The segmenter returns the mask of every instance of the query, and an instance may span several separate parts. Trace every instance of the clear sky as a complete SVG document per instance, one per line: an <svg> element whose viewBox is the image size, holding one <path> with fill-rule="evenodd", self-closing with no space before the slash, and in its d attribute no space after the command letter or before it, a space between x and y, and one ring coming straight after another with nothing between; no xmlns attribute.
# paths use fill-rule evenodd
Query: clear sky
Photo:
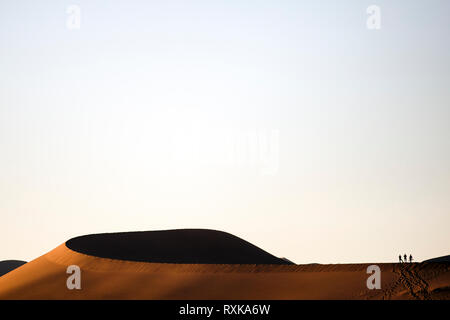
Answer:
<svg viewBox="0 0 450 320"><path fill-rule="evenodd" d="M233 233L275 254L302 263L386 262L396 260L399 253L412 253L418 261L450 253L450 1L436 1L251 1L247 0L213 1L119 1L107 0L35 1L0 1L0 259L34 259L74 236L91 233L186 228L211 228ZM380 8L379 29L368 29L367 18L379 19L366 11L371 4Z"/></svg>

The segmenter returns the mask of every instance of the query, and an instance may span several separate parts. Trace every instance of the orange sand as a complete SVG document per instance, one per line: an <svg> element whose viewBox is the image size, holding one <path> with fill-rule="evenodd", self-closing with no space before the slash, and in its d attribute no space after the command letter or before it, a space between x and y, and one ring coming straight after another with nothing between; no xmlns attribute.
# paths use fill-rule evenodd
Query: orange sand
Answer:
<svg viewBox="0 0 450 320"><path fill-rule="evenodd" d="M365 272L369 264L309 265L222 265L174 264L134 262L107 259L90 256L72 251L63 244L52 251L14 270L0 278L0 299L450 299L450 265L437 263L405 264L377 264L381 269L381 290L369 290L366 286L366 280L370 275ZM66 272L68 265L78 265L81 269L81 290L68 290L65 282L69 276Z"/></svg>

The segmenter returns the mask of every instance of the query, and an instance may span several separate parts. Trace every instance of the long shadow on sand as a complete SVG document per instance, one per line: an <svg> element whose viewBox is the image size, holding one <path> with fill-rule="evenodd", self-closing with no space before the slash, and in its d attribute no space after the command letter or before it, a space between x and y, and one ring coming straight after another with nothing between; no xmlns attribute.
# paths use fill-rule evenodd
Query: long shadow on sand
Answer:
<svg viewBox="0 0 450 320"><path fill-rule="evenodd" d="M70 249L83 254L105 258L144 262L195 264L273 264L280 265L293 264L292 262L276 257L246 241L228 233L219 231L203 229L182 229L178 230L113 233L88 235L74 238L66 242L66 246Z"/></svg>
<svg viewBox="0 0 450 320"><path fill-rule="evenodd" d="M21 266L26 263L25 261L15 260L6 260L4 261L0 261L0 276L2 276L11 271Z"/></svg>

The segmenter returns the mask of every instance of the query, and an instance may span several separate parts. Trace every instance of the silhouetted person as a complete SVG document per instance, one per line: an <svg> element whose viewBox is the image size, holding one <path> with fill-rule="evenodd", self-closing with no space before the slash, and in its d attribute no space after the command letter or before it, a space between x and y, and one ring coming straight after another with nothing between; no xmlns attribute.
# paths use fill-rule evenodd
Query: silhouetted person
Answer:
<svg viewBox="0 0 450 320"><path fill-rule="evenodd" d="M413 259L412 255L410 254L409 258L409 262L412 263Z"/></svg>
<svg viewBox="0 0 450 320"><path fill-rule="evenodd" d="M399 263L402 263L403 262L402 259L401 255L399 255Z"/></svg>
<svg viewBox="0 0 450 320"><path fill-rule="evenodd" d="M409 260L407 260L407 256L408 255L404 254L404 261L405 263Z"/></svg>

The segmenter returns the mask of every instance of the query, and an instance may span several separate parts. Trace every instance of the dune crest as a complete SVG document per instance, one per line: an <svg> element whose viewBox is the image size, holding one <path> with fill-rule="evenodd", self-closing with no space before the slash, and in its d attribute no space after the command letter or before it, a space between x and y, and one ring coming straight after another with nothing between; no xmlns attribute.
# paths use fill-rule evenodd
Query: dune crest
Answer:
<svg viewBox="0 0 450 320"><path fill-rule="evenodd" d="M377 264L381 271L381 290L369 290L366 285L368 264L340 264L328 265L312 264L304 265L282 264L228 264L210 263L190 263L146 262L100 257L72 250L66 244L62 244L50 252L0 277L0 299L162 299L199 300L220 299L228 300L269 299L428 299L450 299L450 263ZM67 285L67 280L71 275L67 273L67 268L74 265L79 267L81 288L70 290ZM273 260L273 256L236 237L235 244L243 245L254 253ZM223 257L230 259L230 253L213 256L220 261ZM112 252L116 254L122 254L125 247ZM93 246L88 250L96 250L100 247ZM156 251L151 251L152 255L146 256L153 258ZM92 236L83 239L93 240Z"/></svg>
<svg viewBox="0 0 450 320"><path fill-rule="evenodd" d="M67 247L77 252L98 257L122 260L142 262L169 263L199 264L292 264L292 263L274 256L246 241L228 233L220 231L204 229L180 229L178 230L150 231L136 232L111 233L88 235L75 238L66 242Z"/></svg>

